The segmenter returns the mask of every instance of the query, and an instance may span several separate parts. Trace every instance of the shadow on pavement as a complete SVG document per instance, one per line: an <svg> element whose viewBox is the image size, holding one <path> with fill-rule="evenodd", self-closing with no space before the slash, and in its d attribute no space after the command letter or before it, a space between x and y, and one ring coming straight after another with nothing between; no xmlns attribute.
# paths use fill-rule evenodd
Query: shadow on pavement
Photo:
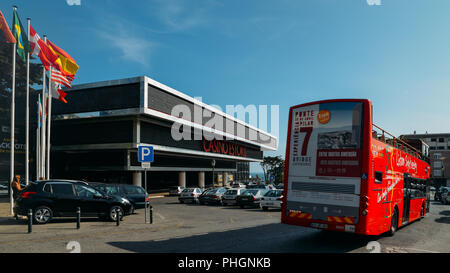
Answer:
<svg viewBox="0 0 450 273"><path fill-rule="evenodd" d="M377 240L377 238L346 233L314 230L299 227L276 224L270 224L261 226L228 231L210 233L203 235L198 235L182 238L177 238L160 241L116 242L107 243L118 248L134 252L157 253L178 253L182 252L195 253L216 253L220 252L225 253L342 253L357 249L366 246L369 241Z"/></svg>
<svg viewBox="0 0 450 273"><path fill-rule="evenodd" d="M450 210L448 210L440 212L440 215L444 215L441 217L434 220L438 223L449 224L450 224Z"/></svg>

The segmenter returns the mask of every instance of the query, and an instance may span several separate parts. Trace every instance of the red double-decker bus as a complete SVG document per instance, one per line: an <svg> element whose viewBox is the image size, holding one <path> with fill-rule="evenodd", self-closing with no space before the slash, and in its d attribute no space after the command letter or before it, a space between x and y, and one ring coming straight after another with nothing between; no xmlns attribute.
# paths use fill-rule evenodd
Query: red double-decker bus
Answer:
<svg viewBox="0 0 450 273"><path fill-rule="evenodd" d="M372 102L366 99L335 99L308 103L291 107L289 113L289 122L287 139L284 181L284 192L281 223L323 229L350 232L369 235L377 235L387 232L392 235L399 227L423 217L429 210L429 187L430 167L425 153L418 147L396 138L372 123Z"/></svg>

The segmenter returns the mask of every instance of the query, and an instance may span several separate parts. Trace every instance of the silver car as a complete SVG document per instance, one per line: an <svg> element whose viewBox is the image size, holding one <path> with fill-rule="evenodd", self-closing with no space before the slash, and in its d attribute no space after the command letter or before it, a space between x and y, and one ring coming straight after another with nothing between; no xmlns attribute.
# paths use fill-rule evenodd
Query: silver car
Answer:
<svg viewBox="0 0 450 273"><path fill-rule="evenodd" d="M172 186L170 187L169 188L169 195L173 196L174 195L178 196L185 188L186 187L180 186Z"/></svg>
<svg viewBox="0 0 450 273"><path fill-rule="evenodd" d="M179 198L178 198L180 203L188 202L197 203L198 203L198 197L202 194L203 190L200 188L185 188L180 194Z"/></svg>
<svg viewBox="0 0 450 273"><path fill-rule="evenodd" d="M245 188L234 188L226 191L223 196L223 200L222 201L224 206L229 205L236 205L237 203L237 196L239 196L242 192L246 190Z"/></svg>

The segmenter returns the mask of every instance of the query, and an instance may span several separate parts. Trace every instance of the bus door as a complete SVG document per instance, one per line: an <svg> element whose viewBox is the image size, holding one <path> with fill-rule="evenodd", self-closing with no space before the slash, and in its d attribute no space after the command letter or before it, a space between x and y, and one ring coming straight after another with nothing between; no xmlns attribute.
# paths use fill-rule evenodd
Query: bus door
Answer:
<svg viewBox="0 0 450 273"><path fill-rule="evenodd" d="M404 175L404 180L403 199L403 207L402 224L405 224L409 222L410 210L411 193L410 192L410 182L411 184L410 174L406 173Z"/></svg>

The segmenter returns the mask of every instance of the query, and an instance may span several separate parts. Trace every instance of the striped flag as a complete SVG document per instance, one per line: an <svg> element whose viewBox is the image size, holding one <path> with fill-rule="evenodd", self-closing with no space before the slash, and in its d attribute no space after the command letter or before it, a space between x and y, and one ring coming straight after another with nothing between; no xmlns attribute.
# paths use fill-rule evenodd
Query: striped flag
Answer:
<svg viewBox="0 0 450 273"><path fill-rule="evenodd" d="M67 77L61 73L61 71L54 69L52 69L52 81L60 84L68 88L71 88L71 83L73 80L72 78L68 77Z"/></svg>
<svg viewBox="0 0 450 273"><path fill-rule="evenodd" d="M67 104L67 100L65 98L68 94L63 91L62 90L62 86L60 85L64 85L69 88L71 87L70 84L71 80L69 80L64 76L57 70L52 67L51 68L51 89L52 91L50 95L54 98L59 100Z"/></svg>

